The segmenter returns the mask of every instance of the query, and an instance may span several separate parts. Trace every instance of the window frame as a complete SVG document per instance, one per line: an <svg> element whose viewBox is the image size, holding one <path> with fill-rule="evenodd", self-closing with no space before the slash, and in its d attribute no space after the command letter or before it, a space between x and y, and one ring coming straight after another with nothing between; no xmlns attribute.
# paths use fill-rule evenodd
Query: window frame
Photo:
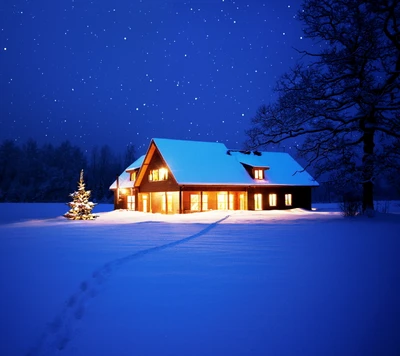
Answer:
<svg viewBox="0 0 400 356"><path fill-rule="evenodd" d="M149 182L154 182L167 181L168 179L168 169L163 167L158 169L153 169L149 171L149 173L148 178Z"/></svg>
<svg viewBox="0 0 400 356"><path fill-rule="evenodd" d="M203 211L207 211L208 209L208 194L203 193L202 198L202 209Z"/></svg>
<svg viewBox="0 0 400 356"><path fill-rule="evenodd" d="M264 170L260 168L255 168L253 171L254 175L254 179L261 180L265 179L264 178Z"/></svg>
<svg viewBox="0 0 400 356"><path fill-rule="evenodd" d="M197 194L192 194L194 193L190 194L190 211L200 211L200 195L196 193ZM194 206L197 206L197 208L194 208Z"/></svg>
<svg viewBox="0 0 400 356"><path fill-rule="evenodd" d="M270 193L269 196L269 206L272 207L277 207L277 194L275 193Z"/></svg>
<svg viewBox="0 0 400 356"><path fill-rule="evenodd" d="M217 195L217 210L228 210L228 205L229 203L228 192L218 192Z"/></svg>
<svg viewBox="0 0 400 356"><path fill-rule="evenodd" d="M255 193L254 196L254 210L260 211L261 209L262 211L262 194L260 193Z"/></svg>
<svg viewBox="0 0 400 356"><path fill-rule="evenodd" d="M287 193L286 195L285 193L285 206L293 206L293 197L291 193Z"/></svg>

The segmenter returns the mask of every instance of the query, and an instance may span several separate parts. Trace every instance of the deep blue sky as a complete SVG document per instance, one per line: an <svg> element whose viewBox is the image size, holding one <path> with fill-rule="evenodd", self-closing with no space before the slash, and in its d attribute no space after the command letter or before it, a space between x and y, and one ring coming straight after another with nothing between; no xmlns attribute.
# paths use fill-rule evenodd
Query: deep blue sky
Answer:
<svg viewBox="0 0 400 356"><path fill-rule="evenodd" d="M259 105L271 100L271 89L279 76L293 65L298 56L293 47L303 49L306 41L302 39L301 24L296 18L301 0L250 0L246 1L218 0L122 0L116 1L56 0L16 0L0 2L0 140L13 139L19 144L32 137L41 144L47 142L57 144L66 139L89 150L95 145L109 144L116 152L122 151L127 144L133 143L139 153L145 153L151 137L162 137L224 142L229 148L240 148L245 140L244 132Z"/></svg>

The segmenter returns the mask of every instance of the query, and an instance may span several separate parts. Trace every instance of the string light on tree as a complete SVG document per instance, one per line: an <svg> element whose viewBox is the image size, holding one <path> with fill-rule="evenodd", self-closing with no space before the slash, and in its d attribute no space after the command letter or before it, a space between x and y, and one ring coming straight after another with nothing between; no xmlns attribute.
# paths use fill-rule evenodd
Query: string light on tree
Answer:
<svg viewBox="0 0 400 356"><path fill-rule="evenodd" d="M85 185L83 177L83 168L80 174L80 179L78 183L78 190L70 194L73 200L73 201L66 204L70 206L70 210L63 216L71 220L93 220L99 217L91 213L96 204L89 201L90 196L92 191L85 191Z"/></svg>

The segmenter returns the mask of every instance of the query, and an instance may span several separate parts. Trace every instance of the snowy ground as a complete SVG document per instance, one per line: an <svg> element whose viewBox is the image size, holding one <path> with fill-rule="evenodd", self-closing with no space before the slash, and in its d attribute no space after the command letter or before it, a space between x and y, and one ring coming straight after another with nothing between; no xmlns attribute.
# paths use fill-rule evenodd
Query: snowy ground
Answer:
<svg viewBox="0 0 400 356"><path fill-rule="evenodd" d="M297 209L283 212L215 212L170 216L132 212L110 211L113 207L106 205L96 207L99 217L96 221L69 221L60 216L69 208L62 204L0 204L0 355L60 355L278 355L400 355L400 205L391 203L388 214L379 214L374 218L361 217L350 219L342 218L335 205L318 205L313 213Z"/></svg>

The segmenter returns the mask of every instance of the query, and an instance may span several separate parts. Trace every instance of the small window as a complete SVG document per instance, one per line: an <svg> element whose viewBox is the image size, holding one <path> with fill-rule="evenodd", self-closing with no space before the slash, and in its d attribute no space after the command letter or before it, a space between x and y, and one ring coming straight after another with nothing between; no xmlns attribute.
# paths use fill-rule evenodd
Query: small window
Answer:
<svg viewBox="0 0 400 356"><path fill-rule="evenodd" d="M292 194L285 194L285 205L288 206L292 206Z"/></svg>
<svg viewBox="0 0 400 356"><path fill-rule="evenodd" d="M269 205L272 206L277 206L277 194L269 194Z"/></svg>
<svg viewBox="0 0 400 356"><path fill-rule="evenodd" d="M137 173L138 172L135 171L131 172L130 179L131 181L135 181L136 179Z"/></svg>
<svg viewBox="0 0 400 356"><path fill-rule="evenodd" d="M130 210L135 210L135 196L127 196L127 209Z"/></svg>
<svg viewBox="0 0 400 356"><path fill-rule="evenodd" d="M257 210L262 210L262 194L254 194L254 209Z"/></svg>
<svg viewBox="0 0 400 356"><path fill-rule="evenodd" d="M264 179L264 173L262 169L255 169L254 172L254 178L257 179L261 180Z"/></svg>

